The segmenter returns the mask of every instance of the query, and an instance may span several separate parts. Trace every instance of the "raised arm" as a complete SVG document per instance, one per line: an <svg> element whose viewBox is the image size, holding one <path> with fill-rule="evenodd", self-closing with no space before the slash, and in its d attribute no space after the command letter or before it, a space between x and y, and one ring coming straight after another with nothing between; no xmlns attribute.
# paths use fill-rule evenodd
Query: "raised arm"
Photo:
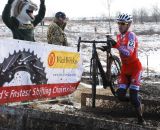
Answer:
<svg viewBox="0 0 160 130"><path fill-rule="evenodd" d="M12 4L14 0L8 0L8 2L5 7L2 14L2 18L3 22L7 25L6 26L10 28L10 29L13 28L13 22L12 24L13 19L11 17L11 10Z"/></svg>
<svg viewBox="0 0 160 130"><path fill-rule="evenodd" d="M40 0L40 8L38 13L39 14L35 16L35 20L33 21L33 25L36 26L42 21L45 16L46 9L45 4L45 0Z"/></svg>

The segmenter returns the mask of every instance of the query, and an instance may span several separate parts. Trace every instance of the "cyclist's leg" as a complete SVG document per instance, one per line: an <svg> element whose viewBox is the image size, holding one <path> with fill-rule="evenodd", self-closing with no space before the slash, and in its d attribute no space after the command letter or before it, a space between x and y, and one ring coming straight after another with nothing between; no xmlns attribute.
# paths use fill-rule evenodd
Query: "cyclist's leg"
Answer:
<svg viewBox="0 0 160 130"><path fill-rule="evenodd" d="M128 89L118 88L116 93L119 100L124 102L128 102L129 100L130 99L126 96L127 90ZM120 84L120 86L124 85L123 86L126 84Z"/></svg>
<svg viewBox="0 0 160 130"><path fill-rule="evenodd" d="M129 98L127 97L126 96L127 91L128 87L128 79L126 75L124 74L124 70L126 70L122 67L121 73L119 77L118 86L117 93L116 91L117 96L120 101L129 101Z"/></svg>
<svg viewBox="0 0 160 130"><path fill-rule="evenodd" d="M141 100L140 102L140 95L139 97L138 93L140 89L141 81L142 71L140 70L141 71L137 71L137 72L132 74L130 86L129 85L130 93L130 98L131 102L135 107L139 107L141 103L140 104Z"/></svg>
<svg viewBox="0 0 160 130"><path fill-rule="evenodd" d="M140 70L134 73L133 74L131 78L131 83L129 87L130 91L130 100L131 102L134 106L136 110L136 112L138 119L138 123L143 123L145 122L143 118L143 110L141 100L141 98L138 94L140 88L141 82L142 70Z"/></svg>

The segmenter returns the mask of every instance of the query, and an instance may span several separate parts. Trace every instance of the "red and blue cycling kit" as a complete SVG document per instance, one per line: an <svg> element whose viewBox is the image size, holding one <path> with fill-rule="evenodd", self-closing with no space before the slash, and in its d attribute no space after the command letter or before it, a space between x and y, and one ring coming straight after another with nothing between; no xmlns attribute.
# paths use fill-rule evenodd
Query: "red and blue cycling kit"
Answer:
<svg viewBox="0 0 160 130"><path fill-rule="evenodd" d="M142 67L141 63L138 58L138 41L136 35L132 32L126 32L124 35L122 34L117 35L117 44L113 47L116 48L119 50L120 56L122 62L122 66L121 73L119 79L119 88L127 89L129 87L130 89L137 90L138 92L139 88L141 79Z"/></svg>

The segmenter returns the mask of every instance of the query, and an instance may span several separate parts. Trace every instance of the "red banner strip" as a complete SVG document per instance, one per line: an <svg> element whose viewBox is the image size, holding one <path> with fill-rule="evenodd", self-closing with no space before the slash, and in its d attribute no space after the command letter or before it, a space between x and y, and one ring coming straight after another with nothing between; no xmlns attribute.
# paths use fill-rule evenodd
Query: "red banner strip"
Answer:
<svg viewBox="0 0 160 130"><path fill-rule="evenodd" d="M32 100L46 98L52 98L62 96L68 95L72 93L76 90L78 85L79 85L79 82L75 83L71 83L57 84L52 84L34 85L19 86L5 87L1 87L0 90L0 104L15 102L18 102Z"/></svg>

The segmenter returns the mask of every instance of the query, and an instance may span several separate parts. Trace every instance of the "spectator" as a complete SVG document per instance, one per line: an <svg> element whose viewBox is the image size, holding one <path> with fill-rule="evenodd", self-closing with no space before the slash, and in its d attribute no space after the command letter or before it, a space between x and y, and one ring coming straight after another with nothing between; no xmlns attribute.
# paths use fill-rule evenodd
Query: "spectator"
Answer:
<svg viewBox="0 0 160 130"><path fill-rule="evenodd" d="M67 23L66 21L66 17L65 13L61 12L57 12L55 15L55 17L52 23L49 27L47 33L47 39L49 44L53 44L57 45L68 46L66 34L65 35L64 30L65 28Z"/></svg>

